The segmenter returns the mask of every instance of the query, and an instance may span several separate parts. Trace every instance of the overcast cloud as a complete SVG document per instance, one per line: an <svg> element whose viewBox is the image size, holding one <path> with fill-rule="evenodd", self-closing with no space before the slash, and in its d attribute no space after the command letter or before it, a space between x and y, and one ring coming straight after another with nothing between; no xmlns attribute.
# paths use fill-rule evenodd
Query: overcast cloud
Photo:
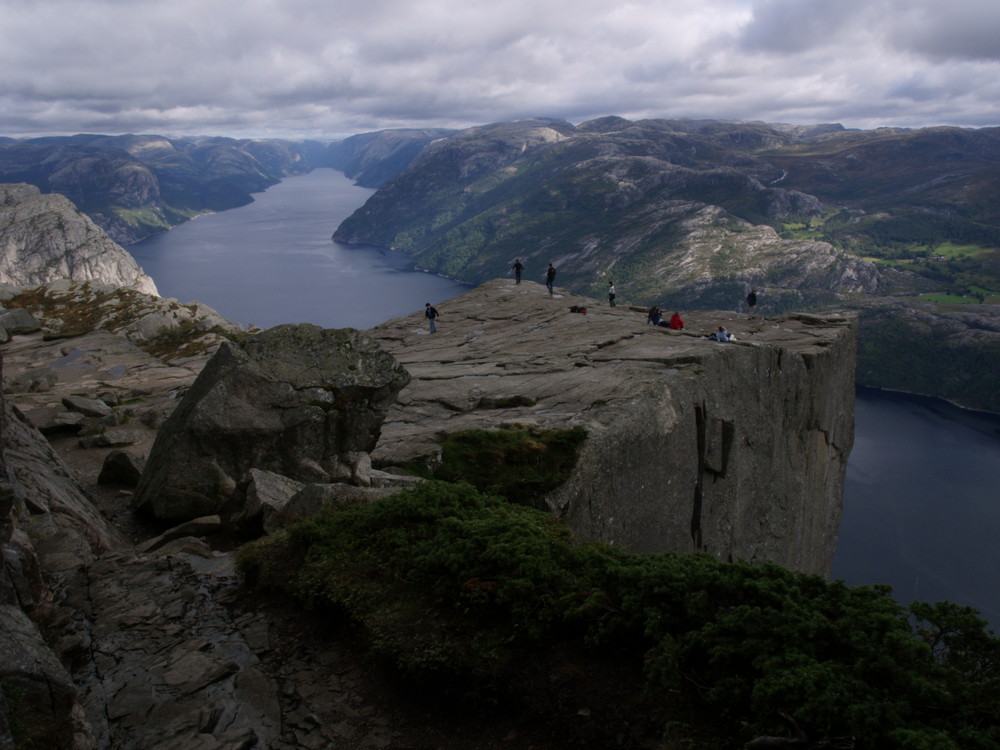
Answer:
<svg viewBox="0 0 1000 750"><path fill-rule="evenodd" d="M840 122L849 127L956 125L974 127L1000 124L1000 2L994 0L444 0L0 0L0 135L19 136L89 132L335 138L361 132L400 127L458 127L532 116L561 118L576 123L599 116L721 118L804 124Z"/></svg>

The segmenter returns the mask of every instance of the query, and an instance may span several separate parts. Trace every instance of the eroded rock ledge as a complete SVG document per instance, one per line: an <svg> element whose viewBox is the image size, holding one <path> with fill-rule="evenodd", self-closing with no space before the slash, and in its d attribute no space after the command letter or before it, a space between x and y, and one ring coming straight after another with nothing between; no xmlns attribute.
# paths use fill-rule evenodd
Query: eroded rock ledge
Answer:
<svg viewBox="0 0 1000 750"><path fill-rule="evenodd" d="M725 312L692 312L682 333L647 325L645 311L603 304L567 293L550 298L541 284L496 280L437 306L442 316L432 336L420 314L391 321L370 331L407 368L413 379L389 414L372 461L377 467L435 458L439 435L457 430L506 426L585 427L589 436L572 479L549 498L551 508L566 519L579 537L616 543L638 552L705 550L723 559L768 560L807 572L828 573L836 546L846 464L853 440L856 318L851 314L752 319ZM722 324L737 340L726 345L704 339ZM568 311L573 306L587 306L586 316Z"/></svg>
<svg viewBox="0 0 1000 750"><path fill-rule="evenodd" d="M238 750L248 747L404 747L431 731L392 702L372 697L378 690L345 642L298 642L287 614L242 608L230 553L211 549L211 539L142 539L134 527L122 533L129 499L113 493L94 498L104 448L64 435L58 412L104 399L109 415L87 416L85 426L129 427L134 451L148 450L154 434L203 366L207 353L167 365L106 330L68 340L45 340L40 333L18 334L3 347L5 384L14 389L2 405L0 467L0 636L6 636L2 675L19 705L0 707L0 746L12 736L4 718L27 717L33 739L52 747L199 747ZM537 284L495 281L438 306L442 316L433 337L417 313L368 331L406 367L412 379L391 407L372 457L377 468L435 458L440 434L466 428L503 426L584 427L589 435L574 476L548 500L582 537L607 540L636 549L706 550L718 556L772 561L824 573L835 548L845 465L853 434L854 318L836 316L746 320L727 313L694 313L683 333L647 326L645 312L566 295L551 297ZM702 338L722 323L737 335L737 343L720 344ZM49 425L51 445L31 423ZM589 315L569 313L571 305L588 305Z"/></svg>

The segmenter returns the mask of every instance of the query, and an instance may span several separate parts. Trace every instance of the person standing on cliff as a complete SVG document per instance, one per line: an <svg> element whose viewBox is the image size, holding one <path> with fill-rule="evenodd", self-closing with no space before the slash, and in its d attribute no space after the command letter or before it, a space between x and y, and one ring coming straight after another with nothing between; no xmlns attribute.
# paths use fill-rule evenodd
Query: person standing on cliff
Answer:
<svg viewBox="0 0 1000 750"><path fill-rule="evenodd" d="M749 318L753 318L755 314L754 310L757 303L757 295L755 289L751 289L746 298L749 310Z"/></svg>
<svg viewBox="0 0 1000 750"><path fill-rule="evenodd" d="M550 296L554 295L553 294L553 287L554 281L556 274L556 270L550 262L546 272L546 285Z"/></svg>
<svg viewBox="0 0 1000 750"><path fill-rule="evenodd" d="M514 271L515 275L516 284L520 284L522 272L524 267L520 260L521 259L516 259L512 269Z"/></svg>
<svg viewBox="0 0 1000 750"><path fill-rule="evenodd" d="M615 298L616 300L616 293L613 281L608 281L608 293L609 303L612 308L616 306Z"/></svg>
<svg viewBox="0 0 1000 750"><path fill-rule="evenodd" d="M436 333L436 326L435 321L439 316L438 312L429 302L425 304L425 316L429 322L429 331L431 334Z"/></svg>

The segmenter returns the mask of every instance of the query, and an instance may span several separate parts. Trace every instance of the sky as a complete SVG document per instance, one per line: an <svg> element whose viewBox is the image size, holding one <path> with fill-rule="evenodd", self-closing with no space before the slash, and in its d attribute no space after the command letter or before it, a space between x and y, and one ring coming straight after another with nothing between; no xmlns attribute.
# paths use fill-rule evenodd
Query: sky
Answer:
<svg viewBox="0 0 1000 750"><path fill-rule="evenodd" d="M393 128L458 128L529 117L553 117L575 123L612 114L628 118L712 118L797 124L840 123L850 128L1000 125L1000 0L460 0L0 0L0 136L16 137L84 133L338 139L354 134Z"/></svg>

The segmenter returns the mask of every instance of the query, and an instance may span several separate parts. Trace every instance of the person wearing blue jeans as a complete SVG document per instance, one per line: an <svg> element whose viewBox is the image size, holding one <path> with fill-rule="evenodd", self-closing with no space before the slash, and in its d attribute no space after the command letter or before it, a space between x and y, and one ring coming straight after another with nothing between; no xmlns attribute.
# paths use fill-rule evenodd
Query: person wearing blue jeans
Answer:
<svg viewBox="0 0 1000 750"><path fill-rule="evenodd" d="M428 302L425 305L425 315L429 322L429 332L433 334L436 332L436 326L435 321L439 314L437 310Z"/></svg>
<svg viewBox="0 0 1000 750"><path fill-rule="evenodd" d="M554 295L553 294L553 289L554 279L556 275L556 270L550 262L546 274L546 285L550 296Z"/></svg>

